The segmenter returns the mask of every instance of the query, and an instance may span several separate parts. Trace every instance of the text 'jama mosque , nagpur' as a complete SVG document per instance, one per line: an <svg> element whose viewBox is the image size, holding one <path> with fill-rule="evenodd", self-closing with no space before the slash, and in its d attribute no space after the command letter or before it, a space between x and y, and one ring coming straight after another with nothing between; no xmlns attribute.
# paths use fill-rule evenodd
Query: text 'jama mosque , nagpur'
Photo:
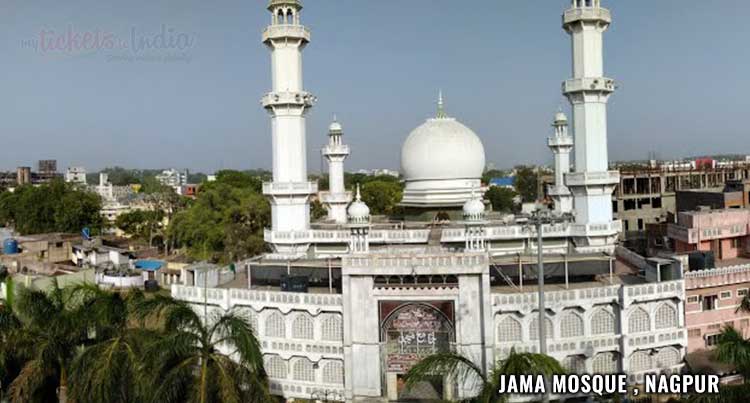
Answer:
<svg viewBox="0 0 750 403"><path fill-rule="evenodd" d="M268 6L271 23L263 33L263 42L271 52L273 87L261 100L271 117L273 144L273 180L262 187L272 206L272 226L263 236L274 252L242 262L236 275L224 281L221 273L198 273L192 282L172 286L173 297L215 309L236 309L250 318L260 340L272 393L290 399L384 402L410 398L415 392L427 397L448 399L471 395L477 384L445 379L405 390L403 376L422 357L441 351L458 351L486 370L512 350L539 352L539 322L537 278L537 227L528 216L510 216L487 212L481 180L486 159L480 137L446 112L441 97L436 116L415 129L406 139L401 150L401 170L405 184L400 217L371 216L357 189L345 189L343 163L350 153L341 124L332 122L323 155L329 163L329 191L318 192L317 183L307 181L306 115L317 99L302 86L302 51L310 40L310 31L301 24L302 4L297 0L271 0ZM547 190L556 207L541 226L546 274L544 324L547 354L559 360L572 373L627 373L633 383L641 382L645 373L680 372L687 344L683 307L685 291L679 263L665 263L654 273L640 269L621 257L616 243L622 222L613 220L611 195L620 175L608 169L607 136L607 102L616 85L603 73L603 35L613 18L598 0L574 0L562 17L564 30L572 37L573 74L561 87L572 107L571 136L567 116L557 113L547 145L554 154L555 183ZM317 196L328 210L328 217L318 223L310 221L310 199ZM574 153L574 170L570 170L570 152Z"/></svg>

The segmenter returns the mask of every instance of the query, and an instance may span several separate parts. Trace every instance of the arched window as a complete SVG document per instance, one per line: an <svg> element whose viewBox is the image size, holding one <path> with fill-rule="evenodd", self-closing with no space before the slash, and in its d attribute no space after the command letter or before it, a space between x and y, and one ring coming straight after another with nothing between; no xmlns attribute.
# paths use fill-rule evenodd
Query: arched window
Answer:
<svg viewBox="0 0 750 403"><path fill-rule="evenodd" d="M293 13L291 9L287 10L287 24L293 24Z"/></svg>
<svg viewBox="0 0 750 403"><path fill-rule="evenodd" d="M639 351L632 354L630 358L630 372L640 372L652 369L653 365L652 360L650 354L644 351Z"/></svg>
<svg viewBox="0 0 750 403"><path fill-rule="evenodd" d="M571 374L581 374L586 373L586 369L585 360L582 356L574 355L576 356L569 356L564 359L562 363L563 367Z"/></svg>
<svg viewBox="0 0 750 403"><path fill-rule="evenodd" d="M655 325L656 329L663 329L678 327L677 311L671 304L663 303L657 310L655 314Z"/></svg>
<svg viewBox="0 0 750 403"><path fill-rule="evenodd" d="M305 314L298 314L295 318L292 324L292 338L297 339L303 339L310 340L314 339L313 321Z"/></svg>
<svg viewBox="0 0 750 403"><path fill-rule="evenodd" d="M497 328L497 336L499 342L509 342L522 341L522 327L519 321L511 316L506 316L498 323Z"/></svg>
<svg viewBox="0 0 750 403"><path fill-rule="evenodd" d="M637 308L629 315L628 324L629 333L639 333L646 332L650 331L650 318L647 312L640 308Z"/></svg>
<svg viewBox="0 0 750 403"><path fill-rule="evenodd" d="M344 384L343 363L340 361L327 361L323 364L322 369L323 383L330 384Z"/></svg>
<svg viewBox="0 0 750 403"><path fill-rule="evenodd" d="M340 316L335 314L324 315L322 322L322 340L327 341L339 341L343 340L343 335L342 322Z"/></svg>
<svg viewBox="0 0 750 403"><path fill-rule="evenodd" d="M277 20L277 24L284 24L285 22L285 18L284 11L281 9L279 9L278 12Z"/></svg>
<svg viewBox="0 0 750 403"><path fill-rule="evenodd" d="M309 359L305 358L297 358L293 364L293 380L300 381L315 382L315 375L314 371L313 364Z"/></svg>
<svg viewBox="0 0 750 403"><path fill-rule="evenodd" d="M258 316L256 312L252 308L246 307L242 307L237 310L237 315L244 319L252 325L253 331L258 332Z"/></svg>
<svg viewBox="0 0 750 403"><path fill-rule="evenodd" d="M594 374L610 374L618 372L618 363L617 354L613 352L602 352L594 356L592 363L592 370Z"/></svg>
<svg viewBox="0 0 750 403"><path fill-rule="evenodd" d="M561 318L561 328L560 330L561 334L561 338L583 337L584 332L584 325L583 320L580 315L579 315L574 312L569 310L564 313Z"/></svg>
<svg viewBox="0 0 750 403"><path fill-rule="evenodd" d="M593 335L611 334L615 334L615 319L613 314L603 309L599 309L592 315L591 322L592 327L591 331Z"/></svg>
<svg viewBox="0 0 750 403"><path fill-rule="evenodd" d="M660 368L669 368L680 364L681 360L680 354L678 350L672 347L667 347L660 350L659 351L656 356L656 365Z"/></svg>
<svg viewBox="0 0 750 403"><path fill-rule="evenodd" d="M539 321L538 314L533 314L534 316L530 324L529 330L530 334L530 340L539 340ZM553 337L553 325L551 319L545 316L545 335L548 340Z"/></svg>
<svg viewBox="0 0 750 403"><path fill-rule="evenodd" d="M280 357L276 355L266 355L264 366L269 377L275 379L287 379L288 375L287 362Z"/></svg>
<svg viewBox="0 0 750 403"><path fill-rule="evenodd" d="M285 338L286 336L285 320L283 315L278 311L272 311L267 317L265 321L265 336L270 337L281 338Z"/></svg>

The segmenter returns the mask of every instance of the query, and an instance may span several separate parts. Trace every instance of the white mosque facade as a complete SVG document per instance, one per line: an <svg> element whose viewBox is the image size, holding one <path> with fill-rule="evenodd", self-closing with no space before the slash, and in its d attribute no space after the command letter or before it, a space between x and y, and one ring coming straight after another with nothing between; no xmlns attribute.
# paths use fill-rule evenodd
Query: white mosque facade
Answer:
<svg viewBox="0 0 750 403"><path fill-rule="evenodd" d="M297 0L270 0L271 23L262 36L272 55L273 86L262 102L271 115L273 143L273 180L262 188L272 204L272 224L263 236L274 252L245 261L234 280L206 288L192 284L173 285L172 293L177 298L218 309L239 311L249 316L260 340L273 394L288 400L388 402L409 398L414 391L403 388L403 376L413 364L430 353L451 350L464 354L487 372L512 349L539 352L539 318L536 281L537 229L524 217L500 218L486 212L481 179L486 157L480 136L446 113L441 96L437 114L407 136L400 154L405 190L401 206L422 211L454 210L462 218L436 224L372 217L358 190L343 187L344 162L350 154L341 123L332 123L323 155L329 163L329 190L318 195L330 213L322 222L310 222L309 201L318 193L317 184L307 181L305 117L316 99L303 89L301 53L311 36L301 22L302 4ZM687 344L683 307L684 287L679 263L657 265L655 274L633 257L620 252L615 242L622 226L612 218L611 195L618 174L607 170L606 102L615 85L603 75L603 34L612 18L598 0L573 0L563 15L563 27L572 37L574 77L563 84L563 92L573 105L572 136L568 133L568 120L562 112L555 115L553 135L546 141L555 158L555 180L548 193L555 202L553 221L542 225L546 274L544 327L547 353L575 372L596 373L625 372L636 382L649 372L680 371ZM470 396L476 385L444 378L427 386L421 393L447 399ZM570 171L570 154L574 155L574 169Z"/></svg>

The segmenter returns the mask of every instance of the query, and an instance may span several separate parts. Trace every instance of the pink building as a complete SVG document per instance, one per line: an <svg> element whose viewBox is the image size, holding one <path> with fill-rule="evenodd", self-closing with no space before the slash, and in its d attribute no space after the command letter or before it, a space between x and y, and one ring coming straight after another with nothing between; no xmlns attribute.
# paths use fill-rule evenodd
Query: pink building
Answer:
<svg viewBox="0 0 750 403"><path fill-rule="evenodd" d="M750 210L742 209L726 209L722 210L704 210L678 213L676 224L668 224L668 236L673 240L675 252L680 253L687 253L695 251L712 251L717 260L733 259L750 255L748 248L748 227L750 223Z"/></svg>
<svg viewBox="0 0 750 403"><path fill-rule="evenodd" d="M694 271L685 273L686 300L685 305L686 326L688 330L688 352L709 349L716 343L717 336L725 326L732 326L743 332L745 337L750 337L750 313L738 311L739 304L750 288L750 265L731 266L707 270Z"/></svg>

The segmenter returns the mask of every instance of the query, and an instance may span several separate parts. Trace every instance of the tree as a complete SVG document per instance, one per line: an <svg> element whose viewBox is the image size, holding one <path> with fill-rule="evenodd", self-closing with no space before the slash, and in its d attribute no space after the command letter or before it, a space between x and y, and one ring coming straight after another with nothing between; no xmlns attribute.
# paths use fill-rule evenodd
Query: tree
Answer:
<svg viewBox="0 0 750 403"><path fill-rule="evenodd" d="M83 321L84 313L79 306L70 305L63 289L55 285L47 292L24 289L19 290L14 309L21 326L16 329L2 347L5 352L11 351L20 363L20 371L10 385L10 394L12 402L42 402L59 401L63 403L67 401L69 378L69 369L78 347L84 345L88 338L88 330Z"/></svg>
<svg viewBox="0 0 750 403"><path fill-rule="evenodd" d="M508 172L503 170L491 169L493 170L489 170L485 171L482 177L482 183L487 184L494 178L500 178L508 176Z"/></svg>
<svg viewBox="0 0 750 403"><path fill-rule="evenodd" d="M160 234L165 215L162 210L147 211L145 210L135 210L119 215L115 222L116 227L129 235L148 241L151 247L153 237Z"/></svg>
<svg viewBox="0 0 750 403"><path fill-rule="evenodd" d="M191 202L187 208L176 213L170 222L167 231L167 236L170 245L184 248L191 257L200 260L209 260L226 263L253 256L266 250L263 240L263 230L270 222L270 205L264 196L260 194L261 180L244 173L229 171L222 171L215 182L205 183L195 200Z"/></svg>
<svg viewBox="0 0 750 403"><path fill-rule="evenodd" d="M189 401L202 403L223 402L230 403L253 402L262 403L270 401L260 345L249 322L243 317L234 312L209 314L203 319L188 303L161 296L148 299L142 299L135 313L143 320L150 319L163 324L164 336L148 346L144 364L150 380L150 401L172 403ZM223 346L229 351L225 354L219 346Z"/></svg>
<svg viewBox="0 0 750 403"><path fill-rule="evenodd" d="M538 176L535 168L528 166L520 166L516 168L515 185L516 190L521 196L523 202L535 202L538 198Z"/></svg>
<svg viewBox="0 0 750 403"><path fill-rule="evenodd" d="M311 217L313 220L317 220L327 216L327 211L319 200L313 200L310 204L311 213Z"/></svg>
<svg viewBox="0 0 750 403"><path fill-rule="evenodd" d="M99 196L93 193L79 190L70 184L66 184L61 180L55 180L50 183L36 187L28 185L19 187L15 192L0 194L0 221L8 225L14 226L16 231L24 235L54 232L78 232L88 226L95 234L103 227L103 219L100 212L102 204Z"/></svg>
<svg viewBox="0 0 750 403"><path fill-rule="evenodd" d="M72 299L86 308L87 313L82 322L88 328L93 330L96 340L82 350L71 363L70 374L70 392L71 400L80 403L93 403L102 402L123 403L146 400L150 394L145 387L148 374L144 373L142 365L147 345L160 337L157 332L145 326L143 322L137 323L133 314L134 308L145 297L139 289L123 294L103 290L94 285L78 285L71 288Z"/></svg>
<svg viewBox="0 0 750 403"><path fill-rule="evenodd" d="M395 210L402 197L402 187L398 182L377 180L377 181L368 182L361 186L361 190L362 200L367 204L371 211L371 214L380 214L391 215Z"/></svg>
<svg viewBox="0 0 750 403"><path fill-rule="evenodd" d="M506 401L505 396L497 394L500 375L518 375L522 374L550 376L554 374L564 374L566 370L553 358L542 354L532 353L518 353L512 348L509 356L497 363L488 375L470 359L457 353L439 353L426 357L410 369L405 376L407 387L412 387L418 383L426 381L435 376L447 377L461 384L468 384L479 381L479 393L467 401L474 403L497 403Z"/></svg>
<svg viewBox="0 0 750 403"><path fill-rule="evenodd" d="M484 198L490 201L493 211L504 212L510 212L514 211L515 205L515 200L517 193L511 189L494 186L491 186L485 194Z"/></svg>

